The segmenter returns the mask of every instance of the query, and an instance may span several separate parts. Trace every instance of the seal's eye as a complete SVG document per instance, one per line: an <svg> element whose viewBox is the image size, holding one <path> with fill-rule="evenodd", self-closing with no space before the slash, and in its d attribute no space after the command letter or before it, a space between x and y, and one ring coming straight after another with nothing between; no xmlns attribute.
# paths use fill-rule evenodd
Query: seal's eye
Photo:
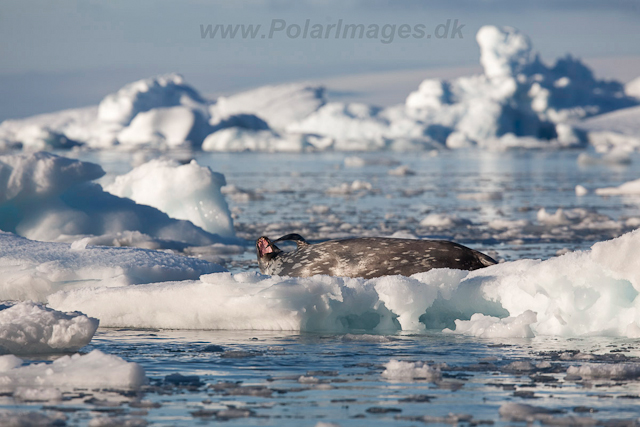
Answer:
<svg viewBox="0 0 640 427"><path fill-rule="evenodd" d="M273 248L271 246L269 241L265 238L260 238L257 243L258 253L259 251L259 256L261 257L268 253L272 253L273 252Z"/></svg>

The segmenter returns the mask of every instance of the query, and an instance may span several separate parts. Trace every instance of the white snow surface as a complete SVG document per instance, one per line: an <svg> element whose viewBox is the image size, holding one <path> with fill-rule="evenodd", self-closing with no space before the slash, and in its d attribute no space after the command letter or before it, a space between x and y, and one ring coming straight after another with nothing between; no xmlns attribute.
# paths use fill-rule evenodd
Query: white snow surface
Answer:
<svg viewBox="0 0 640 427"><path fill-rule="evenodd" d="M23 354L46 353L69 351L76 351L90 342L98 327L98 319L88 317L78 312L63 313L32 302L22 302L5 308L0 305L0 349L13 354Z"/></svg>
<svg viewBox="0 0 640 427"><path fill-rule="evenodd" d="M104 189L115 196L130 198L139 204L153 206L173 218L187 220L207 231L225 237L231 237L235 235L232 221L228 206L220 190L226 183L224 175L212 171L209 167L199 166L195 160L183 165L174 160L155 159L135 168L129 173L116 177L115 181Z"/></svg>
<svg viewBox="0 0 640 427"><path fill-rule="evenodd" d="M544 335L557 336L598 335L640 337L640 270L637 261L640 251L640 229L612 240L596 243L589 251L571 252L549 260L523 260L499 264L471 272L458 270L438 269L408 277L390 276L370 280L321 276L293 278L244 273L239 274L221 273L202 276L200 280L108 288L79 289L59 292L49 297L50 306L59 310L78 310L100 320L102 326L192 329L234 329L344 331L351 329L365 329L381 332L386 331L454 328L456 320L487 321L474 314L510 319L488 321L497 325L483 336L492 337ZM476 330L461 323L461 332L475 334Z"/></svg>
<svg viewBox="0 0 640 427"><path fill-rule="evenodd" d="M0 389L9 391L22 387L45 387L65 389L82 388L114 388L135 389L146 383L146 378L144 370L140 365L134 362L128 362L116 356L106 354L98 350L94 350L85 355L78 354L60 357L52 363L39 363L22 366L24 361L12 355L0 356Z"/></svg>
<svg viewBox="0 0 640 427"><path fill-rule="evenodd" d="M198 259L145 249L119 247L115 248L92 246L86 246L86 241L78 244L39 242L26 239L11 233L0 232L0 274L2 278L0 285L0 300L30 300L46 302L49 295L55 292L83 287L111 287L163 281L195 279L204 274L225 271L221 266Z"/></svg>
<svg viewBox="0 0 640 427"><path fill-rule="evenodd" d="M446 80L427 79L399 105L382 108L361 103L327 102L324 87L311 84L293 83L262 87L213 100L206 100L177 74L159 76L130 83L115 93L107 95L98 106L3 122L0 126L0 148L21 147L26 149L69 148L77 145L110 149L117 147L131 150L142 146L160 149L191 148L213 151L235 151L296 152L330 150L353 151L408 150L429 150L446 147L460 149L476 146L487 149L532 148L583 146L588 140L603 147L614 142L603 142L617 137L592 135L573 127L579 119L639 105L635 82L625 86L618 82L597 80L590 69L580 61L568 56L549 66L531 54L532 44L526 35L511 27L484 26L476 33L483 74Z"/></svg>
<svg viewBox="0 0 640 427"><path fill-rule="evenodd" d="M104 191L101 186L91 181L105 174L99 165L58 156L44 152L0 155L0 229L18 234L34 240L72 242L88 236L92 244L139 246L150 248L180 248L186 246L204 246L219 243L231 243L229 239L216 234L209 233L187 221L174 219L154 207L138 204L129 199L116 196ZM201 205L205 211L216 208L224 212L223 199L213 192L209 196L206 204ZM202 182L183 183L184 191L174 195L174 199L192 192L196 193ZM227 223L222 229L228 236L230 229ZM211 183L210 190L214 190L219 183ZM188 202L199 203L194 195ZM200 205L184 206L196 210ZM190 173L195 167L184 170Z"/></svg>

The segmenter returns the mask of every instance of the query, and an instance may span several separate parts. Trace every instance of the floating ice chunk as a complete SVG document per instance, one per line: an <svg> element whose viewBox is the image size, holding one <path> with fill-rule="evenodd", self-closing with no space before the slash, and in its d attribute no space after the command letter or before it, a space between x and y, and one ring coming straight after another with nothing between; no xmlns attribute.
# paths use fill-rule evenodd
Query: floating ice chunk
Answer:
<svg viewBox="0 0 640 427"><path fill-rule="evenodd" d="M340 195L350 195L354 194L359 195L364 195L372 191L373 187L371 183L364 181L356 180L351 183L352 184L344 183L338 186L332 187L326 190L326 194L339 196Z"/></svg>
<svg viewBox="0 0 640 427"><path fill-rule="evenodd" d="M14 354L26 354L76 351L90 342L98 327L98 319L88 317L78 312L63 313L31 302L22 302L0 311L0 348Z"/></svg>
<svg viewBox="0 0 640 427"><path fill-rule="evenodd" d="M587 195L589 191L583 186L581 185L576 185L575 190L575 192L576 196L581 197Z"/></svg>
<svg viewBox="0 0 640 427"><path fill-rule="evenodd" d="M602 196L625 195L636 195L640 194L640 179L635 180L624 183L617 187L613 187L599 188L595 190L595 193Z"/></svg>
<svg viewBox="0 0 640 427"><path fill-rule="evenodd" d="M474 314L469 321L459 320L455 320L456 326L455 331L445 330L446 332L476 336L482 338L531 338L535 336L531 329L530 325L537 321L537 315L529 309L516 317L510 317L501 319L479 313Z"/></svg>
<svg viewBox="0 0 640 427"><path fill-rule="evenodd" d="M471 223L469 220L461 218L456 215L452 215L440 214L433 213L428 215L420 221L420 226L424 227L445 228L449 228L458 226L467 225Z"/></svg>
<svg viewBox="0 0 640 427"><path fill-rule="evenodd" d="M12 355L0 356L0 389L11 390L21 387L54 387L63 389L84 388L138 388L146 382L144 369L138 364L133 362L128 362L114 355L108 355L98 350L94 350L85 355L77 354L70 356L63 356L57 359L52 363L40 363L20 366L23 362ZM10 364L6 364L5 360L11 360Z"/></svg>
<svg viewBox="0 0 640 427"><path fill-rule="evenodd" d="M233 224L228 207L220 188L226 184L224 175L213 171L208 167L199 166L194 159L188 164L182 165L175 161L169 160L153 160L133 169L130 173L117 177L113 183L104 189L117 196L129 198L140 204L152 206L164 212L173 218L187 220L209 232L225 237L234 237Z"/></svg>
<svg viewBox="0 0 640 427"><path fill-rule="evenodd" d="M439 381L442 377L440 369L431 367L425 362L409 362L392 359L384 365L386 370L381 374L383 378L394 381L404 381L425 380L431 382Z"/></svg>
<svg viewBox="0 0 640 427"><path fill-rule="evenodd" d="M153 207L137 204L129 199L117 197L104 191L99 185L89 182L105 174L102 168L95 164L65 158L46 153L0 155L0 226L3 230L14 232L32 239L48 241L76 241L80 237L115 235L119 233L139 233L143 241L154 241L155 248L168 247L179 249L185 245L200 246L232 241L207 232L187 221L173 219ZM101 244L109 244L107 239L103 239Z"/></svg>
<svg viewBox="0 0 640 427"><path fill-rule="evenodd" d="M573 378L579 377L585 379L602 379L611 380L609 379L626 380L635 379L640 377L640 364L634 363L624 363L606 364L586 364L578 366L570 366L567 370L568 377Z"/></svg>
<svg viewBox="0 0 640 427"><path fill-rule="evenodd" d="M415 175L415 172L408 167L410 166L405 165L402 165L388 171L388 175L395 176L406 176Z"/></svg>
<svg viewBox="0 0 640 427"><path fill-rule="evenodd" d="M572 223L567 216L562 208L558 208L554 214L548 213L545 208L541 208L537 213L537 220L544 225L553 226L564 225Z"/></svg>
<svg viewBox="0 0 640 427"><path fill-rule="evenodd" d="M19 387L14 391L13 396L16 399L24 401L32 402L39 401L43 402L52 401L62 401L62 395L61 391L55 388L31 387Z"/></svg>
<svg viewBox="0 0 640 427"><path fill-rule="evenodd" d="M142 249L128 248L87 247L83 250L71 250L70 244L37 242L8 233L0 232L0 275L4 278L0 283L0 300L32 300L46 302L49 295L60 290L87 287L123 286L133 284L175 280L197 279L202 274L224 271L222 267L199 259Z"/></svg>

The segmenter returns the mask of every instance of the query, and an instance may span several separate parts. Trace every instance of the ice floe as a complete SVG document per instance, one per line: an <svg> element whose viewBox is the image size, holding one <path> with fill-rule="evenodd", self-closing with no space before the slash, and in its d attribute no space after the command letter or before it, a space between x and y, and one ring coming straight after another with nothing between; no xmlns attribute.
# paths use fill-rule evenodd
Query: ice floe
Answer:
<svg viewBox="0 0 640 427"><path fill-rule="evenodd" d="M103 326L202 329L238 329L336 331L359 329L381 331L454 328L457 320L462 320L460 331L476 334L484 321L485 336L518 337L537 335L568 336L594 335L617 336L637 336L640 322L640 301L637 297L640 289L640 271L635 261L640 250L640 229L609 241L597 243L589 251L571 252L545 261L525 260L507 262L471 272L443 269L417 274L411 277L391 276L369 280L318 276L307 278L270 277L252 273L229 274L223 273L202 276L200 280L110 288L80 289L60 292L49 297L50 306L59 310L78 310L100 320ZM496 318L513 318L500 320L472 316L477 313ZM179 311L177 307L190 307Z"/></svg>
<svg viewBox="0 0 640 427"><path fill-rule="evenodd" d="M32 302L22 302L8 307L0 307L0 350L14 354L24 354L66 352L76 351L90 342L98 327L98 320L76 312L63 313Z"/></svg>
<svg viewBox="0 0 640 427"><path fill-rule="evenodd" d="M412 362L396 360L392 360L384 365L385 369L382 374L382 377L389 380L402 381L424 380L432 382L440 380L442 377L440 370L436 367L432 367L424 362Z"/></svg>
<svg viewBox="0 0 640 427"><path fill-rule="evenodd" d="M92 244L182 249L187 246L204 246L219 243L234 243L230 221L225 212L227 208L223 198L215 193L221 182L211 182L207 188L212 191L206 198L197 199L198 185L207 185L206 181L186 183L182 182L184 189L173 197L192 194L183 208L205 213L218 212L221 217L201 222L212 228L218 228L226 237L208 232L188 221L175 219L153 207L137 203L130 199L119 197L104 191L101 186L92 181L105 174L99 165L66 158L43 152L0 156L0 228L35 240L73 242L87 236ZM200 177L208 172L193 165L174 173L165 171L166 175L195 173ZM173 211L177 210L170 199L164 201L172 206L162 205ZM136 178L130 174L127 178L131 188ZM137 176L138 186L144 186L145 179ZM122 180L116 190L127 191ZM152 163L145 171L159 167L157 163Z"/></svg>
<svg viewBox="0 0 640 427"><path fill-rule="evenodd" d="M0 300L30 300L46 302L48 295L61 290L83 287L107 287L176 280L196 279L203 274L224 271L222 267L199 259L150 250L134 248L116 248L89 246L80 241L74 244L41 242L29 240L11 233L0 232L0 273L3 279L0 285Z"/></svg>
<svg viewBox="0 0 640 427"><path fill-rule="evenodd" d="M106 354L98 350L94 350L85 355L77 354L69 356L63 356L50 363L36 363L23 366L23 361L18 357L11 355L0 356L0 390L11 391L21 387L46 387L72 389L77 388L112 388L135 389L146 383L146 378L144 370L138 363L128 362L116 356Z"/></svg>

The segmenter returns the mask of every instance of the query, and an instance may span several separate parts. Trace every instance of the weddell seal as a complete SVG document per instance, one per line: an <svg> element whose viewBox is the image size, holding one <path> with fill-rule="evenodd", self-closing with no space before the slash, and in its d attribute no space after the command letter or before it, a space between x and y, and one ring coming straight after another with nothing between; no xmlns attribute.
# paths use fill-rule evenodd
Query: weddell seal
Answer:
<svg viewBox="0 0 640 427"><path fill-rule="evenodd" d="M435 268L448 268L464 270L473 270L496 264L495 260L484 254L454 242L439 240L421 240L369 237L327 241L311 245L299 234L288 234L274 241L265 236L260 237L256 242L257 253L260 270L263 274L304 277L320 274L334 276L371 278L389 275L400 275L409 276L416 273L428 271ZM293 252L284 252L273 243L283 241L294 241L298 247Z"/></svg>

